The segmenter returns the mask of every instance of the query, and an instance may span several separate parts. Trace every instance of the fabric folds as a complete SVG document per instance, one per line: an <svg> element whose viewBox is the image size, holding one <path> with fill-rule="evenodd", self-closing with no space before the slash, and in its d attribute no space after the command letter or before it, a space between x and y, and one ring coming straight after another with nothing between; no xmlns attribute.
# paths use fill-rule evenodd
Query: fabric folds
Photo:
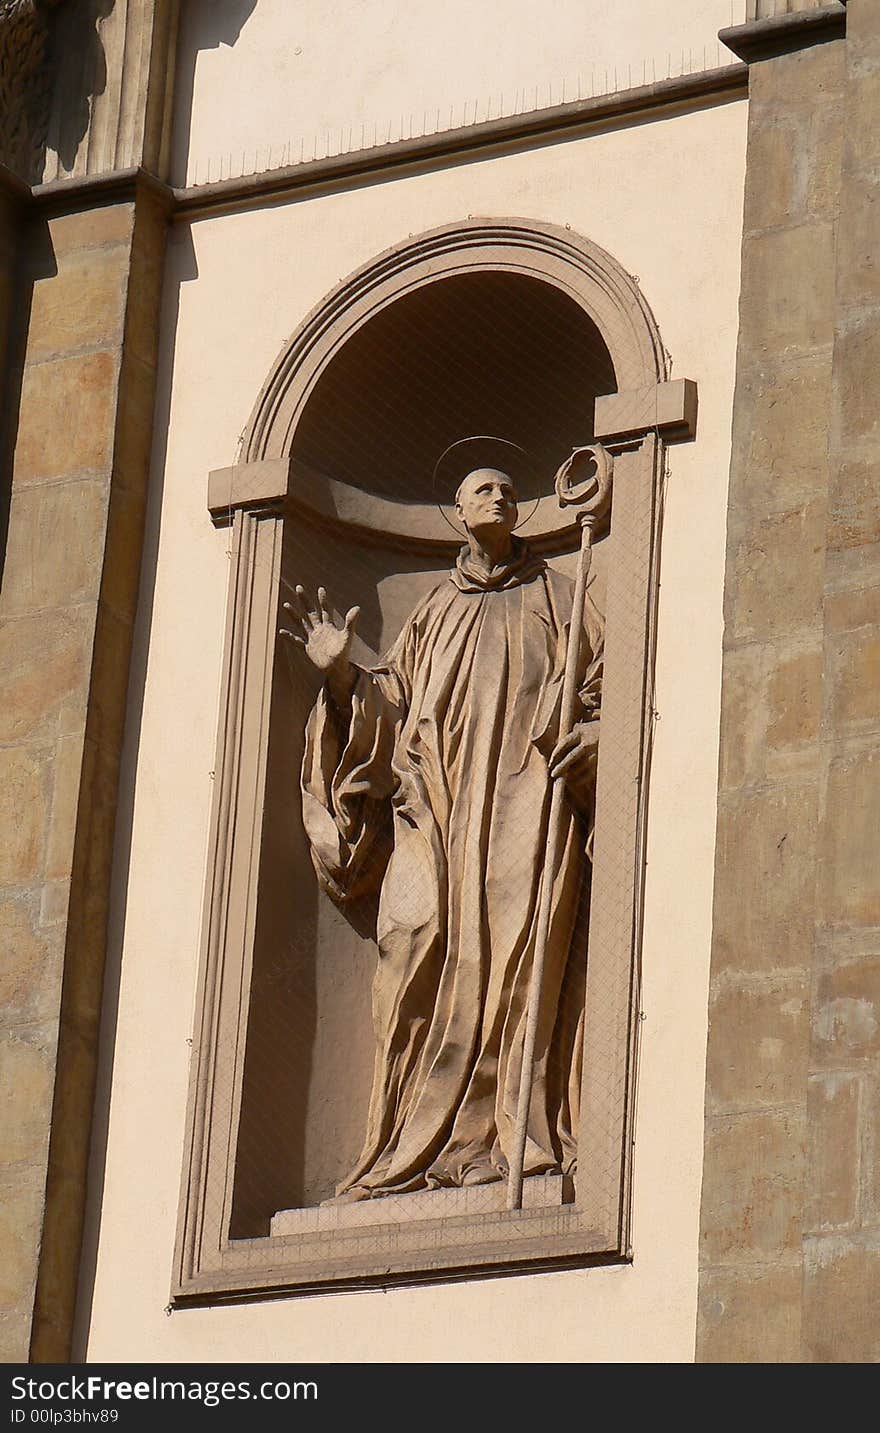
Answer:
<svg viewBox="0 0 880 1433"><path fill-rule="evenodd" d="M497 1180L505 1175L511 1149L550 800L547 762L558 738L559 708L572 596L570 583L517 540L508 563L483 575L462 551L454 572L420 603L385 658L372 671L358 671L349 711L340 711L324 690L309 718L302 776L303 817L321 889L351 918L372 902L379 955L372 999L377 1048L367 1131L361 1157L337 1191L366 1197L430 1187ZM527 1174L572 1169L576 1156L592 795L590 779L566 806L561 861L556 875L525 1166ZM588 596L580 661L581 720L598 717L602 674L602 620Z"/></svg>

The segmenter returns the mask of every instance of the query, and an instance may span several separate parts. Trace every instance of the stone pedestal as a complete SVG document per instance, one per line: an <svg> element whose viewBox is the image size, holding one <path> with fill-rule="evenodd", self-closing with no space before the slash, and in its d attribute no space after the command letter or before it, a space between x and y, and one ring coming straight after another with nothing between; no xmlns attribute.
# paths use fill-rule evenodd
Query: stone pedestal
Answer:
<svg viewBox="0 0 880 1433"><path fill-rule="evenodd" d="M278 1237L375 1225L402 1224L417 1220L445 1219L460 1216L472 1217L484 1213L496 1214L506 1208L506 1183L498 1182L492 1184L421 1191L366 1200L354 1204L329 1203L317 1207L279 1211L271 1220L271 1236ZM557 1208L574 1202L574 1181L558 1174L528 1177L523 1184L523 1210Z"/></svg>

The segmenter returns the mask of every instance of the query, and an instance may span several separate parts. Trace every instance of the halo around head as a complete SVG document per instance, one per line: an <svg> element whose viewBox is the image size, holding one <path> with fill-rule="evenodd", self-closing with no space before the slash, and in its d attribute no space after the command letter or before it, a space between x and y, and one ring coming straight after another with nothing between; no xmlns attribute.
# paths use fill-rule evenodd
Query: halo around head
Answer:
<svg viewBox="0 0 880 1433"><path fill-rule="evenodd" d="M432 476L432 487L440 514L451 528L462 537L467 536L466 530L452 521L446 509L454 504L454 497L461 483L470 472L483 468L491 468L507 473L515 484L525 476L533 473L534 465L531 456L525 448L511 441L491 435L473 435L456 441L446 448L437 460ZM516 525L514 532L529 521L537 509L541 496L535 498L529 512Z"/></svg>

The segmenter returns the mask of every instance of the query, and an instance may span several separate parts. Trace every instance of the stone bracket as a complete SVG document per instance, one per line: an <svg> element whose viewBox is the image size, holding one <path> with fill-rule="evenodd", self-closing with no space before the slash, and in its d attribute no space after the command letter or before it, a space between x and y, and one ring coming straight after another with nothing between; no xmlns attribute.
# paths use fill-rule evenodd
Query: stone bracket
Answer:
<svg viewBox="0 0 880 1433"><path fill-rule="evenodd" d="M236 511L242 509L269 509L281 506L286 499L289 485L290 463L289 457L254 461L211 471L208 480L207 506L215 526L229 526L233 520Z"/></svg>
<svg viewBox="0 0 880 1433"><path fill-rule="evenodd" d="M696 382L689 379L677 379L623 392L598 397L595 404L594 437L602 441L630 438L650 432L661 433L666 442L690 441L695 438L698 406L698 391Z"/></svg>
<svg viewBox="0 0 880 1433"><path fill-rule="evenodd" d="M846 5L840 0L816 8L799 10L724 28L719 31L719 40L740 59L749 64L822 43L844 37L846 32Z"/></svg>

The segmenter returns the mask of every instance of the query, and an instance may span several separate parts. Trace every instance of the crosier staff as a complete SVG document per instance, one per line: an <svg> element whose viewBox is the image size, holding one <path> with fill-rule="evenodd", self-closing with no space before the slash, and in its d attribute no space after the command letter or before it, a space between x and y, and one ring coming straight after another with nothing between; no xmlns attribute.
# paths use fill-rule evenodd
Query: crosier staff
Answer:
<svg viewBox="0 0 880 1433"><path fill-rule="evenodd" d="M577 448L556 473L555 490L561 507L573 507L582 532L566 655L559 724L559 741L571 732L574 720L586 587L591 565L593 535L610 510L613 459L600 444ZM523 1174L533 1080L535 1052L552 905L553 886L558 867L560 842L563 826L565 779L559 775L553 777L546 855L543 871L535 948L529 991L516 1124L507 1185L507 1208L512 1211L522 1207ZM586 477L576 478L575 469L587 466Z"/></svg>

